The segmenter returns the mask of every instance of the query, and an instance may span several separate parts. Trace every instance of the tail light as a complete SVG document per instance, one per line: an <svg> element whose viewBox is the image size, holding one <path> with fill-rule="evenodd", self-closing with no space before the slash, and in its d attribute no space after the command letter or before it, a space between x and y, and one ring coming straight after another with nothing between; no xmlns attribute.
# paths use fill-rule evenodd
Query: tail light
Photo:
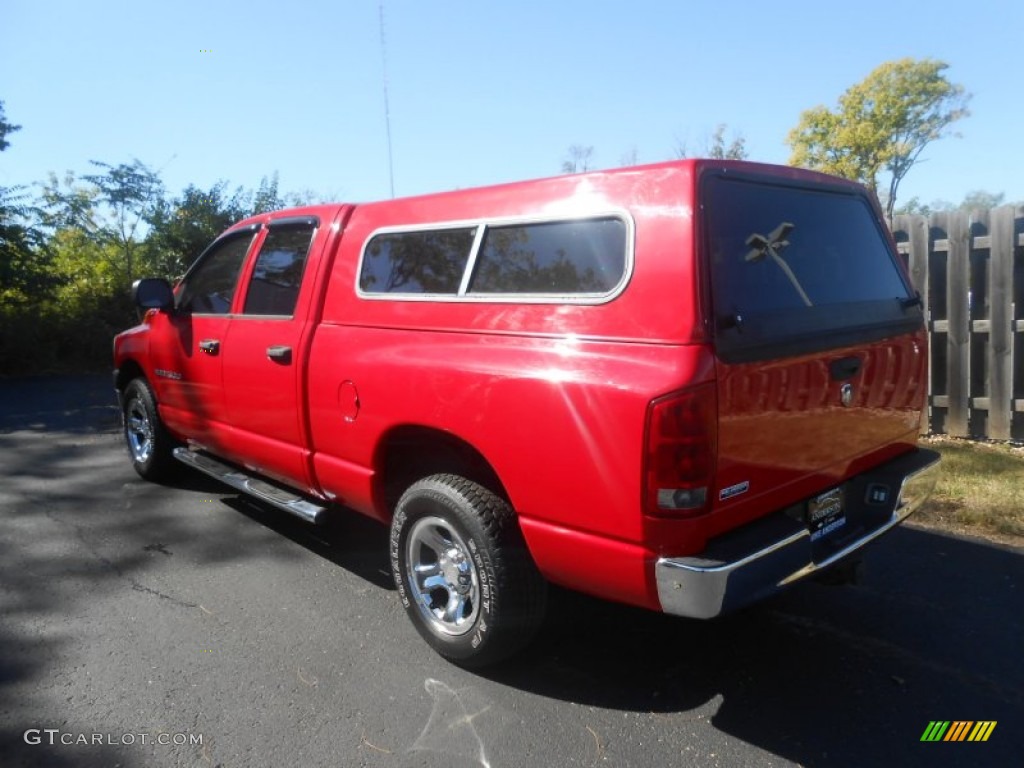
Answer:
<svg viewBox="0 0 1024 768"><path fill-rule="evenodd" d="M651 515L681 517L697 515L708 511L717 453L717 398L715 385L710 383L654 400L649 404L646 427L646 450L644 472L644 511Z"/></svg>

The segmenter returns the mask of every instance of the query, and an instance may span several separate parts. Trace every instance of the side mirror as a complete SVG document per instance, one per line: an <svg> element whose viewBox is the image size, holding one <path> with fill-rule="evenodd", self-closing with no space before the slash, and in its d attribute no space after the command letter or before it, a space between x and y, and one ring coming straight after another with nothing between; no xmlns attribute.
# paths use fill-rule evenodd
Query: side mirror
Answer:
<svg viewBox="0 0 1024 768"><path fill-rule="evenodd" d="M173 309L174 305L174 296L171 286L166 280L157 278L145 278L134 282L132 288L132 300L140 309L155 309L166 311Z"/></svg>

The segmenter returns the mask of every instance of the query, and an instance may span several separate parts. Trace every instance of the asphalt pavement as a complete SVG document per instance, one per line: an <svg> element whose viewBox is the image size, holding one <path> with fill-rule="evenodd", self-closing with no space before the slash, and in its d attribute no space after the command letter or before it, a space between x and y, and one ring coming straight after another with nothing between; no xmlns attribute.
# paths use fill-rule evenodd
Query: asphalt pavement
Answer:
<svg viewBox="0 0 1024 768"><path fill-rule="evenodd" d="M103 766L442 766L449 768L524 766L1021 766L1024 756L1024 550L907 527L883 539L870 552L861 584L843 588L808 583L737 615L709 623L676 619L558 591L553 595L550 618L536 644L512 662L481 674L451 666L428 649L403 614L388 572L386 530L350 513L319 529L248 501L205 477L187 476L170 487L146 483L134 475L122 446L109 376L0 380L0 766ZM921 742L930 721L996 721L987 742Z"/></svg>

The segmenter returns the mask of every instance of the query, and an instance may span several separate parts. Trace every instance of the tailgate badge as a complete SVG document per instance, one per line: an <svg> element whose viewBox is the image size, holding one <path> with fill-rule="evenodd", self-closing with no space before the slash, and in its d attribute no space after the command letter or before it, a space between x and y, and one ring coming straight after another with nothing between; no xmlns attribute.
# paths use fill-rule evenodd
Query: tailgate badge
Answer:
<svg viewBox="0 0 1024 768"><path fill-rule="evenodd" d="M854 390L852 385L848 383L844 383L840 389L840 399L843 406L848 407L852 404L854 395Z"/></svg>
<svg viewBox="0 0 1024 768"><path fill-rule="evenodd" d="M737 496L746 492L749 490L749 481L743 481L743 482L721 489L719 496L719 500L725 500Z"/></svg>

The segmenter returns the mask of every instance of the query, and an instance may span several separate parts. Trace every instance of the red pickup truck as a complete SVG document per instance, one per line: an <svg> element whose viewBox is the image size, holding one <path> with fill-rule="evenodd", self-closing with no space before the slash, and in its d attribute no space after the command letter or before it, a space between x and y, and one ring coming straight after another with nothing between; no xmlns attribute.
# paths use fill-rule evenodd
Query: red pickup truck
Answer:
<svg viewBox="0 0 1024 768"><path fill-rule="evenodd" d="M142 478L157 479L184 463L312 523L346 508L390 525L390 559L399 595L418 632L443 656L468 667L507 657L528 642L542 621L547 582L676 615L709 618L759 599L809 575L850 564L862 548L918 509L934 484L938 456L916 445L927 380L927 344L919 296L913 290L873 197L852 182L790 168L735 162L687 160L359 205L321 205L264 214L237 223L208 247L174 289L164 280L142 279L133 290L144 320L114 341L115 379L131 461Z"/></svg>

